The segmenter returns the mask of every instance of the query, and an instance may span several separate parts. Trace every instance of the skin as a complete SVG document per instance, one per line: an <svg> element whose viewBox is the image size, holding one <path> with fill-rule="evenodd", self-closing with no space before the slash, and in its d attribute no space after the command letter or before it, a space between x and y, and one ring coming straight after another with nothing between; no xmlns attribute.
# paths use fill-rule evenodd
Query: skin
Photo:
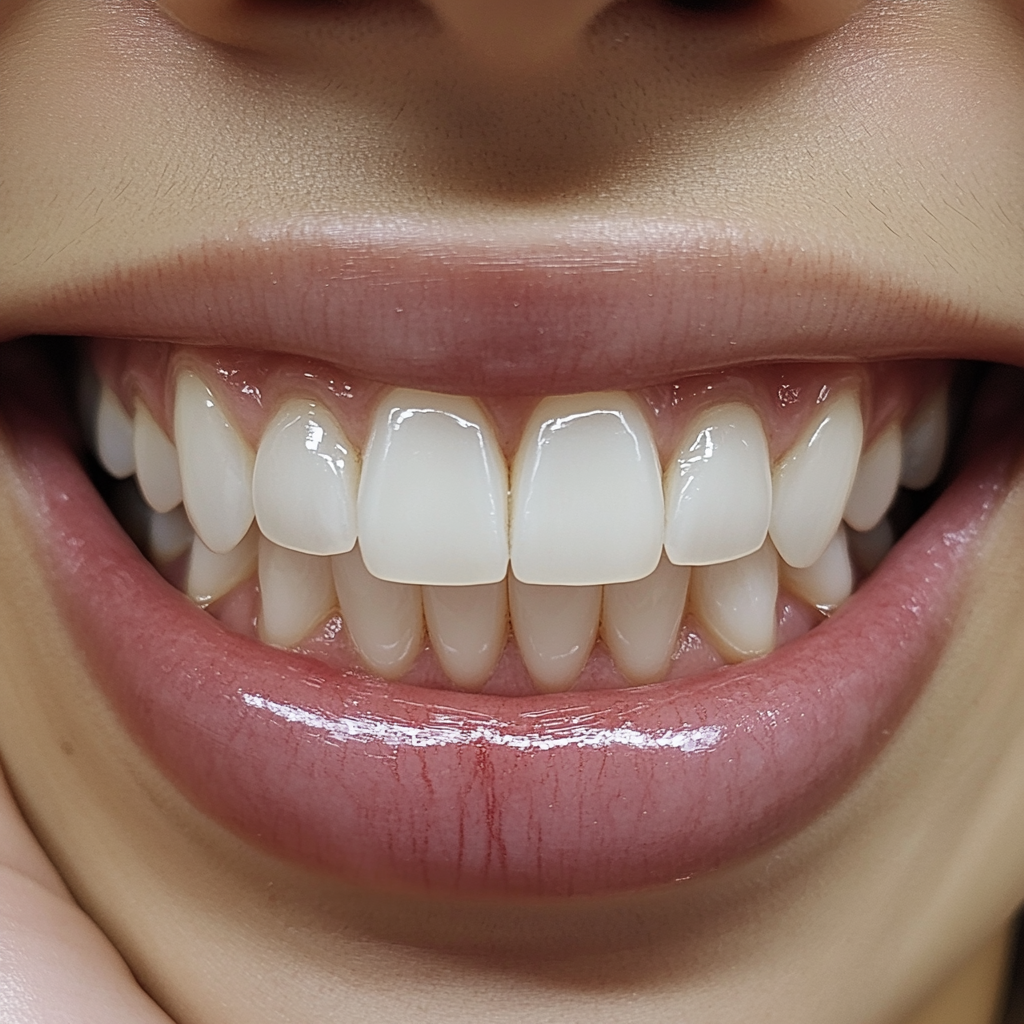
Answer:
<svg viewBox="0 0 1024 1024"><path fill-rule="evenodd" d="M253 219L327 213L367 216L426 211L441 218L539 218L576 213L659 217L736 216L851 252L861 264L971 302L1017 333L1005 358L1024 365L1024 139L1024 10L1018 0L947 0L941 3L778 2L741 18L698 17L649 3L441 0L312 9L176 0L151 8L137 1L0 0L0 339L39 293ZM0 748L13 792L0 805L0 933L9 965L0 981L0 1017L20 1021L51 1020L64 1011L83 1021L279 1024L294 1021L664 1021L882 1024L987 1021L998 993L1007 923L1024 896L1024 471L989 526L959 614L928 686L884 753L840 802L801 833L749 861L662 891L556 906L467 904L354 890L266 857L196 812L134 745L103 701L49 591L43 560L25 529L32 515L0 434Z"/></svg>

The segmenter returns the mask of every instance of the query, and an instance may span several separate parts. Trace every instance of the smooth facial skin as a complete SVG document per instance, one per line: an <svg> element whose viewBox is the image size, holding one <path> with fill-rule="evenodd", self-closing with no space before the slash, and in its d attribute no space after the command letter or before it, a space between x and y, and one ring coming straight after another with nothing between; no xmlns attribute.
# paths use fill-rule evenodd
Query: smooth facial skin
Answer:
<svg viewBox="0 0 1024 1024"><path fill-rule="evenodd" d="M782 0L735 14L700 14L650 1L383 0L323 6L216 0L0 0L0 340L51 332L71 334L108 275L196 245L325 218L368 225L414 216L496 242L582 217L628 237L633 227L719 220L893 287L909 326L953 309L945 329L837 333L744 353L743 360L957 356L1024 365L1024 10L1018 0ZM13 793L0 817L0 927L9 957L0 986L0 1017L45 1022L71 1007L77 1021L263 1024L314 1021L766 1022L851 1024L990 1020L1005 949L1004 928L1024 896L1024 468L1014 470L963 586L962 600L926 686L888 746L838 803L793 837L729 867L657 890L571 902L492 902L363 890L277 860L229 833L193 807L137 747L104 699L52 588L13 444L0 432L0 749ZM415 361L412 354L382 378L401 386Z"/></svg>

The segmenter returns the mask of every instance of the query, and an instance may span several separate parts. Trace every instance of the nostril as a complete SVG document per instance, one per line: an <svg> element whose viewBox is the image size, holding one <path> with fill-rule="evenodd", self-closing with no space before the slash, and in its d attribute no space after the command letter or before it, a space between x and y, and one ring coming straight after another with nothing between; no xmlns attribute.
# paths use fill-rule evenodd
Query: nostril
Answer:
<svg viewBox="0 0 1024 1024"><path fill-rule="evenodd" d="M759 0L664 0L667 6L679 10L699 14L731 14L748 11L761 6Z"/></svg>

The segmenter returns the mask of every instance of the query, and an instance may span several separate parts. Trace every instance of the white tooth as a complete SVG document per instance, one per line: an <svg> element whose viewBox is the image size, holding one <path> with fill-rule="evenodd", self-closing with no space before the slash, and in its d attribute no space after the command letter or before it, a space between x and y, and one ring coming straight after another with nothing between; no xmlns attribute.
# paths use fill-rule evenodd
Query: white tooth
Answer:
<svg viewBox="0 0 1024 1024"><path fill-rule="evenodd" d="M693 426L665 473L666 517L665 550L669 559L675 564L702 565L728 561L759 550L767 535L772 505L772 486L769 450L760 419L751 407L737 402L708 409Z"/></svg>
<svg viewBox="0 0 1024 1024"><path fill-rule="evenodd" d="M507 468L486 417L477 403L470 398L399 389L391 393L378 408L364 458L358 499L359 543L367 568L378 578L395 582L442 585L471 585L495 583L505 578L508 561L507 498Z"/></svg>
<svg viewBox="0 0 1024 1024"><path fill-rule="evenodd" d="M431 642L440 663L451 681L462 690L478 690L484 686L504 649L508 630L508 606L506 581L478 586L454 587L427 586L422 589L424 612Z"/></svg>
<svg viewBox="0 0 1024 1024"><path fill-rule="evenodd" d="M95 432L95 442L97 458L108 473L118 479L124 479L135 473L135 460L133 448L133 427L131 419L112 390L105 383L101 388L96 411Z"/></svg>
<svg viewBox="0 0 1024 1024"><path fill-rule="evenodd" d="M685 606L691 570L688 566L674 565L663 557L653 574L639 581L609 585L604 588L601 627L601 635L620 671L636 686L664 679L674 652Z"/></svg>
<svg viewBox="0 0 1024 1024"><path fill-rule="evenodd" d="M230 592L236 586L251 577L257 569L258 531L253 526L235 548L223 553L217 553L208 548L198 535L193 541L185 589L187 594L198 604L204 607Z"/></svg>
<svg viewBox="0 0 1024 1024"><path fill-rule="evenodd" d="M849 546L852 557L859 570L865 574L871 573L885 557L894 544L894 532L891 522L886 518L871 530L863 533L854 532L849 537Z"/></svg>
<svg viewBox="0 0 1024 1024"><path fill-rule="evenodd" d="M949 425L948 406L948 386L944 386L927 398L906 428L903 438L903 452L900 482L910 489L922 489L934 482L941 468L947 447Z"/></svg>
<svg viewBox="0 0 1024 1024"><path fill-rule="evenodd" d="M530 419L514 462L512 492L511 558L513 573L522 583L579 586L632 581L649 575L658 564L664 537L664 505L659 458L642 412L626 393L584 394L543 399Z"/></svg>
<svg viewBox="0 0 1024 1024"><path fill-rule="evenodd" d="M899 425L894 423L887 428L861 457L857 472L844 513L844 519L855 531L866 531L872 529L881 519L890 507L898 489L902 455L901 431Z"/></svg>
<svg viewBox="0 0 1024 1024"><path fill-rule="evenodd" d="M183 509L179 506L167 512L153 513L148 528L148 553L153 562L159 566L171 563L185 553L192 545L194 533Z"/></svg>
<svg viewBox="0 0 1024 1024"><path fill-rule="evenodd" d="M771 543L767 542L759 551L734 561L693 569L691 589L695 610L709 631L723 656L731 660L743 660L766 653L774 647L776 628L776 604L778 588L778 558Z"/></svg>
<svg viewBox="0 0 1024 1024"><path fill-rule="evenodd" d="M781 570L782 580L787 589L796 596L824 611L835 610L853 591L853 574L848 547L846 530L841 525L832 540L816 562L806 568L793 568L783 563Z"/></svg>
<svg viewBox="0 0 1024 1024"><path fill-rule="evenodd" d="M278 545L313 555L332 555L350 551L356 542L356 503L359 469L354 447L331 414L318 402L296 398L286 403L267 427L258 449L253 476L253 503L257 521L263 534Z"/></svg>
<svg viewBox="0 0 1024 1024"><path fill-rule="evenodd" d="M280 546L261 536L259 542L258 567L261 601L259 620L260 637L266 642L281 647L293 647L326 618L336 603L330 558L297 552Z"/></svg>
<svg viewBox="0 0 1024 1024"><path fill-rule="evenodd" d="M160 513L166 513L178 506L182 499L182 489L177 452L173 444L157 423L145 405L139 402L136 407L134 423L134 457L139 488L151 508Z"/></svg>
<svg viewBox="0 0 1024 1024"><path fill-rule="evenodd" d="M178 452L184 503L191 523L205 545L214 553L228 553L244 538L253 521L252 488L253 452L223 412L207 385L194 372L186 371L179 376L177 383L174 422L175 439Z"/></svg>
<svg viewBox="0 0 1024 1024"><path fill-rule="evenodd" d="M331 558L336 590L342 619L352 641L369 668L385 678L394 679L404 674L420 653L423 645L423 619L420 587L384 581L368 573L358 546L349 552Z"/></svg>
<svg viewBox="0 0 1024 1024"><path fill-rule="evenodd" d="M557 586L531 585L509 577L509 600L512 626L521 655L536 688L544 692L556 692L570 689L586 663L597 635L601 611L602 591L601 586Z"/></svg>
<svg viewBox="0 0 1024 1024"><path fill-rule="evenodd" d="M854 394L844 393L828 403L802 438L787 453L773 473L773 506L769 534L780 556L792 567L810 566L819 558L838 528L854 481L861 452L863 431L859 402Z"/></svg>

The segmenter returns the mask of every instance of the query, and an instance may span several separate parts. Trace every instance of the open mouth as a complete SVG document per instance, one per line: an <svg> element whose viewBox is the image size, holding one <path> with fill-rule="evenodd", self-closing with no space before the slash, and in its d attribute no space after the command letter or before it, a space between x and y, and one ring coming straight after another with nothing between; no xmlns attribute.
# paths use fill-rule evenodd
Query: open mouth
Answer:
<svg viewBox="0 0 1024 1024"><path fill-rule="evenodd" d="M55 589L109 699L141 747L212 818L279 856L365 884L492 895L575 896L664 884L742 857L799 829L836 799L884 745L938 657L983 525L1005 487L1016 445L992 396L967 410L979 372L943 359L847 363L783 360L701 368L651 384L589 390L427 389L422 378L385 383L304 353L146 340L115 332L81 342L77 385L86 434L101 468L88 477L67 438L14 396L38 393L39 363L21 369L9 358L8 419ZM955 474L949 468L948 447L972 451Z"/></svg>

